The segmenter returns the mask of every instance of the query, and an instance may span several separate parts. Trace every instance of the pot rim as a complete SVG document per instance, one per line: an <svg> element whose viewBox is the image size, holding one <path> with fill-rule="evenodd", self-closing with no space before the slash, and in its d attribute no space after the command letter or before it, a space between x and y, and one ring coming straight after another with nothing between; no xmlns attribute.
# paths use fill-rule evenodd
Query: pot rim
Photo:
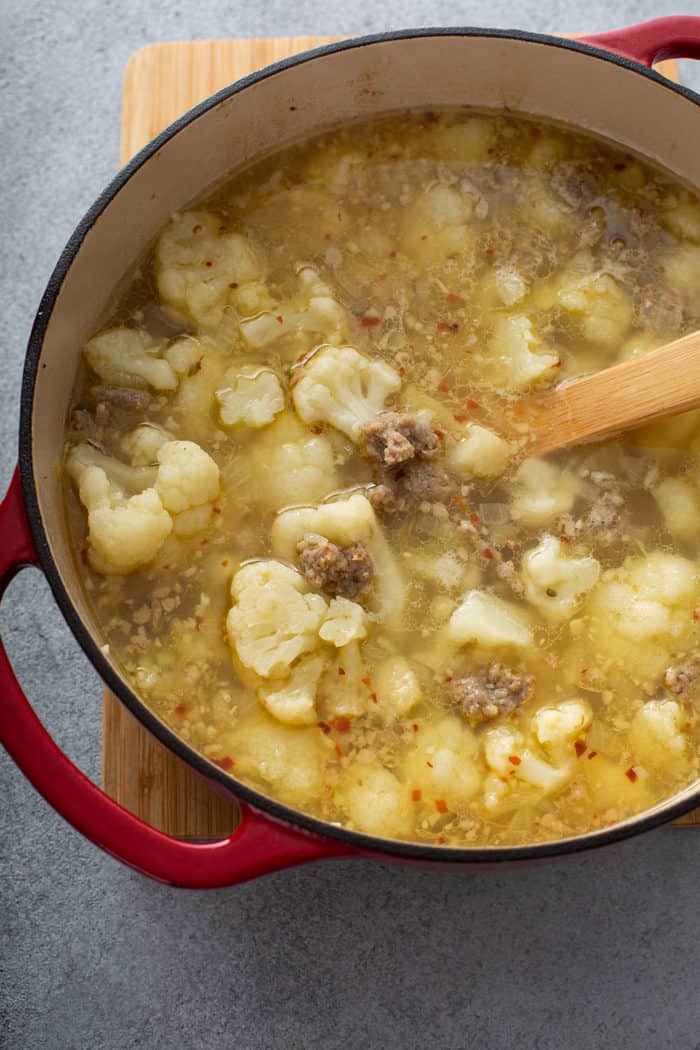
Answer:
<svg viewBox="0 0 700 1050"><path fill-rule="evenodd" d="M60 610L76 640L104 682L137 720L174 754L224 793L246 802L276 820L314 835L356 847L359 851L425 861L491 865L501 862L529 861L582 852L640 834L693 810L700 802L700 782L681 799L658 804L654 808L612 826L578 836L531 844L490 847L449 847L382 838L331 824L280 802L242 782L204 757L159 719L109 663L74 606L51 552L39 505L32 453L32 422L34 395L44 337L64 280L84 240L105 209L136 172L173 137L206 112L257 83L297 65L340 52L381 43L427 37L478 37L524 41L578 52L617 65L699 105L700 96L691 89L675 83L630 58L576 40L521 30L456 26L400 29L345 39L296 54L251 73L211 95L171 123L122 167L76 226L60 256L41 299L27 345L20 397L19 453L20 477L27 517L41 567Z"/></svg>

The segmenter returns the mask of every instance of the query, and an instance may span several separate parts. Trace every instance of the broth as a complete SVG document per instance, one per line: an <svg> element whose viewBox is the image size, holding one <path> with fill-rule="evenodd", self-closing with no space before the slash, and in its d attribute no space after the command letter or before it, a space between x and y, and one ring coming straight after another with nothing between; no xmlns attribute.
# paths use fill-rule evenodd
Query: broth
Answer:
<svg viewBox="0 0 700 1050"><path fill-rule="evenodd" d="M397 115L334 131L258 162L173 219L116 298L105 326L86 346L66 434L65 497L80 573L111 652L135 690L182 738L247 784L319 818L372 834L450 846L519 844L581 834L644 810L695 780L700 763L700 583L697 523L700 512L700 412L686 413L621 438L532 459L517 419L518 399L533 390L649 350L700 326L700 201L667 174L597 138L519 117L440 111Z"/></svg>

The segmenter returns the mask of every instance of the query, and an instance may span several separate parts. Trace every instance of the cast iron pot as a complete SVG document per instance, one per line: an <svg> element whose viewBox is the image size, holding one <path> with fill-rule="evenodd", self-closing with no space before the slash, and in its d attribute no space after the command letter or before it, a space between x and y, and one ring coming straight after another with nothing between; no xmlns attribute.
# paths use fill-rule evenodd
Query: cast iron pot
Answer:
<svg viewBox="0 0 700 1050"><path fill-rule="evenodd" d="M184 842L154 830L114 802L80 772L58 748L31 709L0 642L0 740L38 791L71 823L97 845L130 866L164 882L192 888L223 886L296 864L338 856L394 858L467 867L531 861L604 845L664 823L700 804L700 782L646 812L609 828L566 840L503 848L446 848L383 839L332 826L275 801L241 783L184 743L146 707L101 649L100 632L84 596L70 548L56 467L80 349L91 334L115 284L171 214L232 168L272 148L354 118L402 108L462 104L534 114L587 128L657 161L693 186L700 186L700 97L650 71L651 62L666 57L700 57L700 17L671 17L577 41L513 31L456 28L410 30L361 38L311 51L272 66L229 86L185 115L151 143L119 174L79 225L58 262L38 310L28 348L22 390L18 469L0 508L0 595L15 572L27 564L40 566L72 631L106 683L144 726L218 790L239 802L242 820L235 833L217 842Z"/></svg>

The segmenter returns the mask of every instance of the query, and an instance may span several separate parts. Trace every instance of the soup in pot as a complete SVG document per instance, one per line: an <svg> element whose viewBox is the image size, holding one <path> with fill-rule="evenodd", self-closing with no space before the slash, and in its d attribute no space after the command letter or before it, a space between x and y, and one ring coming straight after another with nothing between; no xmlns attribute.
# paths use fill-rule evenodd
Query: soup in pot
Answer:
<svg viewBox="0 0 700 1050"><path fill-rule="evenodd" d="M103 325L85 347L67 428L64 477L68 520L84 585L112 657L136 692L188 743L247 785L318 818L374 835L448 846L520 844L573 836L615 823L672 795L697 778L700 754L700 413L684 414L622 437L540 458L528 455L528 433L518 424L518 399L562 380L643 353L700 326L700 201L673 177L597 138L519 117L440 111L402 114L337 130L260 161L172 218L113 300Z"/></svg>

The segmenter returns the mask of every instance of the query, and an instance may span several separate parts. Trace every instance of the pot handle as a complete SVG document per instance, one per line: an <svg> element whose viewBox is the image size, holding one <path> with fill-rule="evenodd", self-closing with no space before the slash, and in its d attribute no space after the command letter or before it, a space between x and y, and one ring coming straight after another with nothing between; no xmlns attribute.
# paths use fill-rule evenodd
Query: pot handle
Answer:
<svg viewBox="0 0 700 1050"><path fill-rule="evenodd" d="M0 640L0 742L39 793L82 834L112 856L136 870L162 882L187 888L212 888L231 885L284 868L332 856L349 855L355 851L341 843L324 839L277 822L239 801L242 816L237 830L225 839L202 843L187 842L157 831L115 802L92 782L60 750L37 717L14 674L5 650ZM0 598L14 574L27 565L39 565L24 507L18 470L0 507Z"/></svg>
<svg viewBox="0 0 700 1050"><path fill-rule="evenodd" d="M700 58L700 16L678 16L658 18L638 24L598 34L576 37L579 41L604 49L634 60L650 68L654 62L675 58Z"/></svg>

